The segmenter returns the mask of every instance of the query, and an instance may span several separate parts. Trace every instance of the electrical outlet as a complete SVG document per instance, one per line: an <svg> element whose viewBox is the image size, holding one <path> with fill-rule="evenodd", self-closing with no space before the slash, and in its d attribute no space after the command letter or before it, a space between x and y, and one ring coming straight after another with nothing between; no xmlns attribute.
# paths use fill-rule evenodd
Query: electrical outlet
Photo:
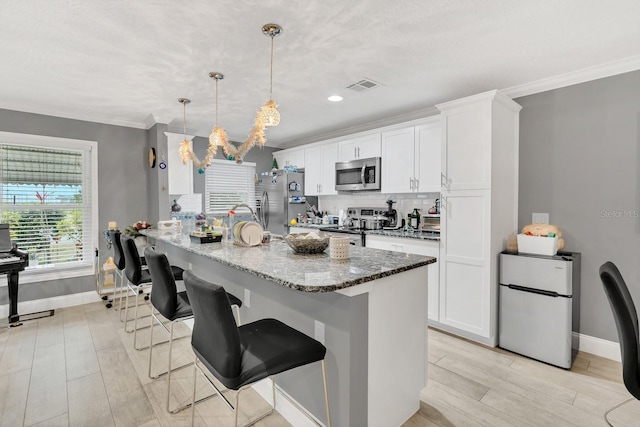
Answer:
<svg viewBox="0 0 640 427"><path fill-rule="evenodd" d="M315 319L314 336L316 340L324 345L325 343L325 324L316 320Z"/></svg>
<svg viewBox="0 0 640 427"><path fill-rule="evenodd" d="M243 305L248 308L249 306L250 308L250 295L251 297L250 290L249 290L245 288L244 291L244 298Z"/></svg>
<svg viewBox="0 0 640 427"><path fill-rule="evenodd" d="M532 223L549 224L549 213L532 213Z"/></svg>

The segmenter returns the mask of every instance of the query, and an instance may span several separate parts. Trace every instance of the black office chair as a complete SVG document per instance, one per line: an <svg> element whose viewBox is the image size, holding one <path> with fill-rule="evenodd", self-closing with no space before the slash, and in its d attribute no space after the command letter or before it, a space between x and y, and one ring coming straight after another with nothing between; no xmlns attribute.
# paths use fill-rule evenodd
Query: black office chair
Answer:
<svg viewBox="0 0 640 427"><path fill-rule="evenodd" d="M138 328L138 317L139 295L150 289L152 284L151 276L148 269L142 269L142 261L139 255L134 239L127 236L122 236L121 239L123 251L125 259L125 274L127 281L128 292L126 292L125 313L125 331L134 333L134 348L139 351L147 347L137 348L137 330L143 328ZM132 292L135 296L134 327L131 331L127 329L128 318L129 296ZM171 266L172 274L175 280L182 280L183 269L176 266ZM150 327L146 325L144 328Z"/></svg>
<svg viewBox="0 0 640 427"><path fill-rule="evenodd" d="M240 392L261 379L301 366L318 361L322 361L322 368L327 419L327 425L331 427L326 377L325 361L326 347L319 342L275 319L263 319L240 326L236 325L231 310L229 299L223 287L208 283L187 270L184 274L184 281L194 314L194 327L192 335L192 347L195 353L192 403L195 403L196 387L196 369L200 370L228 407L234 411L235 426L238 424L238 399ZM214 383L205 374L198 361L228 389L235 390L235 404L231 404ZM249 426L274 411L275 400L272 408L257 418L250 421ZM192 426L194 421L195 405L192 405ZM275 399L275 381L272 381L272 392Z"/></svg>
<svg viewBox="0 0 640 427"><path fill-rule="evenodd" d="M609 413L630 401L640 398L640 383L639 338L638 319L635 306L624 279L616 266L611 262L607 262L600 267L599 274L612 310L617 328L621 352L624 385L633 397L618 404L607 411L604 416L607 423L612 426L607 417Z"/></svg>
<svg viewBox="0 0 640 427"><path fill-rule="evenodd" d="M165 255L147 247L145 251L145 257L147 261L153 287L151 294L151 315L148 376L152 379L157 379L167 374L168 379L167 398L167 412L176 413L192 405L192 402L174 410L170 409L171 372L191 365L190 363L176 368L172 368L172 348L174 337L174 324L189 319L193 318L193 312L187 296L186 291L178 292L171 265ZM151 374L153 346L169 342L168 367L166 371L156 375ZM153 333L154 319L169 333L169 341L153 344ZM230 302L236 309L239 320L239 309L242 305L242 301L233 295L228 293ZM169 328L157 316L155 310L171 323Z"/></svg>

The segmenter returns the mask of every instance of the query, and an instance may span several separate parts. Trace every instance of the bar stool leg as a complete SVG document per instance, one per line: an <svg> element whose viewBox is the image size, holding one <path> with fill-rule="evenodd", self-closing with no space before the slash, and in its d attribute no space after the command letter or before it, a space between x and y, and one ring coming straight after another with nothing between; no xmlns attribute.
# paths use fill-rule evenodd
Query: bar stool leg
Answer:
<svg viewBox="0 0 640 427"><path fill-rule="evenodd" d="M174 326L174 322L171 322L170 329L169 347L168 358L168 365L167 376L168 380L167 393L167 397L166 401L167 405L167 412L171 413L170 406L170 398L171 382L172 360L172 350L173 340Z"/></svg>
<svg viewBox="0 0 640 427"><path fill-rule="evenodd" d="M325 359L321 360L323 379L324 387L325 401L326 405L327 421L327 427L331 427L330 409L329 406L328 390L327 386L326 373Z"/></svg>
<svg viewBox="0 0 640 427"><path fill-rule="evenodd" d="M196 395L196 383L197 363L198 359L197 356L194 356L193 371L193 383L192 402L191 407L192 411L191 424L192 427L194 426L195 411Z"/></svg>
<svg viewBox="0 0 640 427"><path fill-rule="evenodd" d="M151 317L150 332L149 353L148 375L149 378L152 378L151 373L152 360L153 346L153 329L155 318L154 312L154 308L155 307L151 306Z"/></svg>

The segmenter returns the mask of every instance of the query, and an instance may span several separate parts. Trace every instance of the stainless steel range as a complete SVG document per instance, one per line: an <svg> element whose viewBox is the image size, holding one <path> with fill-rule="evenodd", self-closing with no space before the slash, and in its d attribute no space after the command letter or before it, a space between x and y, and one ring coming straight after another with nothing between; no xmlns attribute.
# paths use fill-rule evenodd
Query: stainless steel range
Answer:
<svg viewBox="0 0 640 427"><path fill-rule="evenodd" d="M348 216L344 226L331 228L329 227L320 229L329 234L335 233L348 234L350 238L350 244L356 246L365 246L366 240L366 236L365 231L382 229L389 220L385 215L387 208L378 207L372 208L367 207L361 208L350 207L346 210Z"/></svg>

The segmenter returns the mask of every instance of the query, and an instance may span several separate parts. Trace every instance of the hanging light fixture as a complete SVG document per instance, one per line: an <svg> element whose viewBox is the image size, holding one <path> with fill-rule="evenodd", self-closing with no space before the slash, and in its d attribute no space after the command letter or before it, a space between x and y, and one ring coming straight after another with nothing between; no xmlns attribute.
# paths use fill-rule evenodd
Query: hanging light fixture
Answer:
<svg viewBox="0 0 640 427"><path fill-rule="evenodd" d="M224 146L228 141L226 132L222 128L218 126L218 82L224 78L224 74L217 72L210 72L209 77L215 80L215 124L209 137L209 144L210 149L216 150L218 146Z"/></svg>
<svg viewBox="0 0 640 427"><path fill-rule="evenodd" d="M276 102L272 100L273 78L273 64L274 42L274 38L278 36L282 33L282 28L276 24L267 24L262 27L262 33L270 37L271 37L270 78L269 101L266 102L260 111L260 117L264 124L264 125L269 127L278 125L280 121L280 114L277 108Z"/></svg>
<svg viewBox="0 0 640 427"><path fill-rule="evenodd" d="M183 164L186 164L190 159L197 168L198 173L203 174L205 168L209 166L215 156L216 149L212 149L210 144L207 155L203 161L200 161L193 151L192 146L192 142L186 138L186 105L192 102L186 98L179 98L178 100L183 106L183 140L180 146L179 150Z"/></svg>
<svg viewBox="0 0 640 427"><path fill-rule="evenodd" d="M237 163L242 163L244 155L257 144L261 147L266 144L265 127L277 126L280 121L280 114L277 109L277 105L272 96L273 82L273 68L274 38L282 33L282 27L276 24L265 24L262 28L263 33L271 38L270 79L269 100L257 112L253 126L246 140L238 146L229 143L226 132L218 124L218 82L225 78L221 72L210 72L209 77L215 80L215 124L209 137L209 145L207 157L201 163L194 154L190 143L181 145L180 152L184 163L191 159L198 168L198 173L204 173L204 168L210 165L214 157L218 147L222 147L226 157L233 157Z"/></svg>

